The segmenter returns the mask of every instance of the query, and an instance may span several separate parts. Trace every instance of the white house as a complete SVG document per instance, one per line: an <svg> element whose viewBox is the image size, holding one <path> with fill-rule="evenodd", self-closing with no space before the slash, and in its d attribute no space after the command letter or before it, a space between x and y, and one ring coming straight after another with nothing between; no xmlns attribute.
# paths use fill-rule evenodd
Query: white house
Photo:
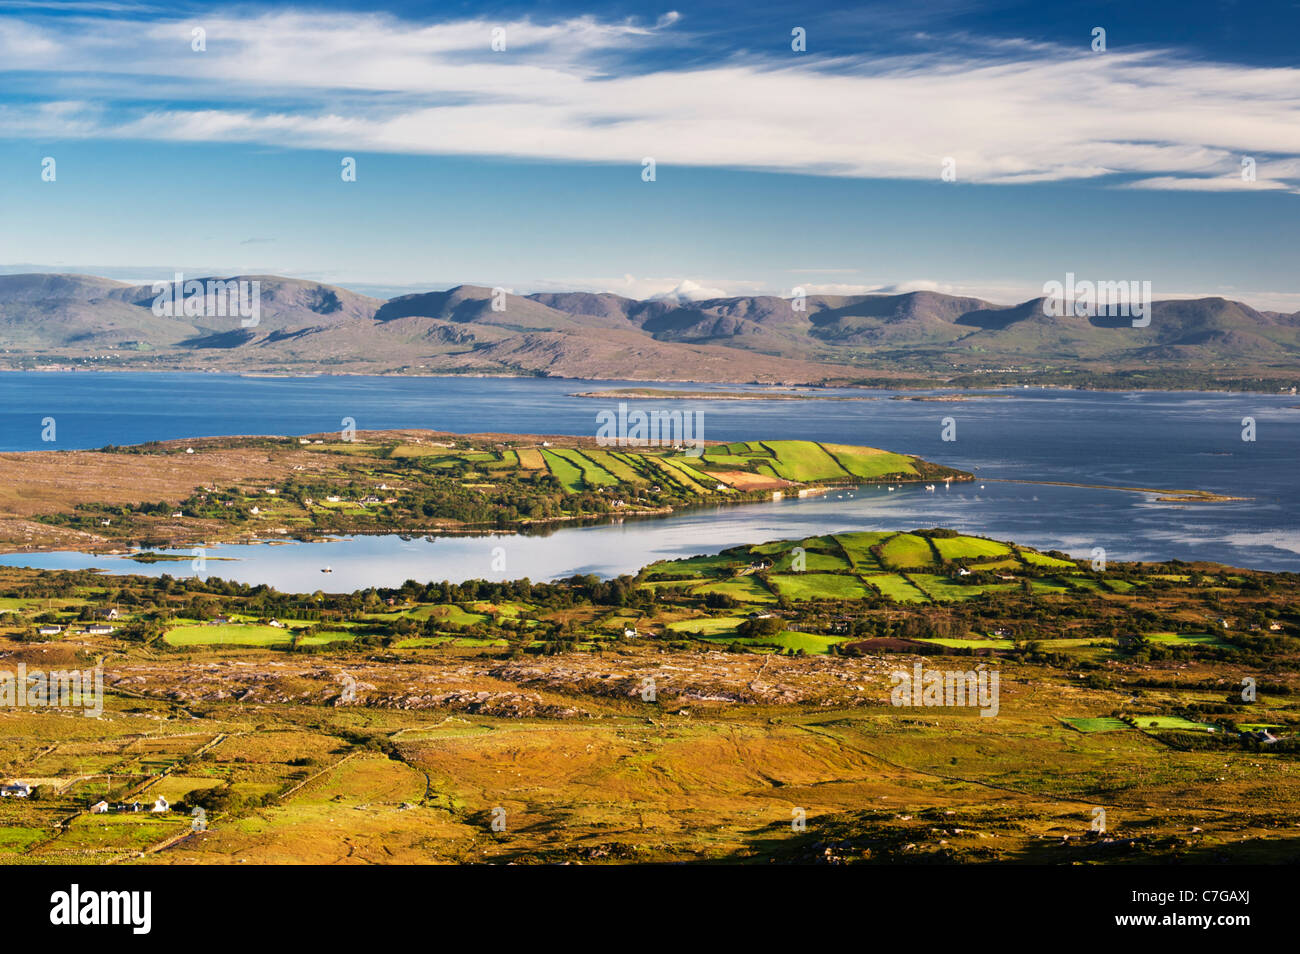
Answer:
<svg viewBox="0 0 1300 954"><path fill-rule="evenodd" d="M43 625L38 628L38 634L46 636L58 635L62 630L61 626L53 625Z"/></svg>
<svg viewBox="0 0 1300 954"><path fill-rule="evenodd" d="M153 813L160 813L170 811L170 806L168 802L163 796L159 796L150 810Z"/></svg>
<svg viewBox="0 0 1300 954"><path fill-rule="evenodd" d="M29 784L24 782L13 782L0 786L0 797L13 797L24 798L30 796L31 788Z"/></svg>
<svg viewBox="0 0 1300 954"><path fill-rule="evenodd" d="M92 813L101 814L109 812L109 802L102 800L91 806L90 810Z"/></svg>
<svg viewBox="0 0 1300 954"><path fill-rule="evenodd" d="M269 620L268 624L272 627L283 629L286 628L286 624L274 618Z"/></svg>
<svg viewBox="0 0 1300 954"><path fill-rule="evenodd" d="M624 638L634 638L638 636L638 632L636 628L632 627L625 627L623 631Z"/></svg>
<svg viewBox="0 0 1300 954"><path fill-rule="evenodd" d="M92 635L107 635L115 632L115 627L101 623L89 625L86 629L86 633Z"/></svg>
<svg viewBox="0 0 1300 954"><path fill-rule="evenodd" d="M960 576L967 576L971 575L971 571L965 568L960 568L958 574Z"/></svg>

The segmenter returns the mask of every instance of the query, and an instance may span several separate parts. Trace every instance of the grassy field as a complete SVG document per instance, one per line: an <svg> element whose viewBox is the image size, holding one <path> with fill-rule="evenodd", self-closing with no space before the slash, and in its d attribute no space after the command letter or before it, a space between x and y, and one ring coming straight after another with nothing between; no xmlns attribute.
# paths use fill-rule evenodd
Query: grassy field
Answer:
<svg viewBox="0 0 1300 954"><path fill-rule="evenodd" d="M934 539L935 546L943 560L979 559L1004 556L1011 553L1012 549L1008 544L981 538L960 536L951 538L938 537Z"/></svg>
<svg viewBox="0 0 1300 954"><path fill-rule="evenodd" d="M823 448L845 472L854 477L867 481L874 481L890 477L910 477L916 475L917 471L910 459L902 455L874 449L838 444L821 444Z"/></svg>
<svg viewBox="0 0 1300 954"><path fill-rule="evenodd" d="M1129 725L1121 719L1110 717L1071 717L1061 719L1064 723L1082 733L1090 733L1120 731L1132 729Z"/></svg>
<svg viewBox="0 0 1300 954"><path fill-rule="evenodd" d="M925 593L901 575L889 573L867 574L864 579L884 596L893 601L901 603L922 603L930 601Z"/></svg>
<svg viewBox="0 0 1300 954"><path fill-rule="evenodd" d="M1107 573L1033 560L1034 550L920 528L904 534L865 531L761 543L650 566L622 580L433 584L341 594L292 594L200 582L0 569L10 613L0 619L0 652L12 668L105 667L102 718L45 707L0 707L0 776L36 785L39 797L0 799L0 864L583 862L1110 863L1283 862L1295 859L1300 828L1300 621L1295 578L1205 565L1113 564ZM918 667L947 674L998 673L996 716L969 705L904 705L891 694L897 675ZM50 613L69 623L111 603L121 610L114 634L35 638L29 616ZM901 539L930 560L917 570L880 571L870 549ZM151 802L161 794L174 804L170 813L89 813L97 800ZM1110 842L1088 836L1093 807L1106 808ZM208 831L189 829L189 805L208 805ZM506 832L491 831L493 809L505 810ZM793 810L806 812L807 832L790 828ZM1244 676L1258 680L1258 699L1241 693ZM1207 604L1226 627L1206 632ZM793 569L798 546L808 569Z"/></svg>
<svg viewBox="0 0 1300 954"><path fill-rule="evenodd" d="M887 569L901 569L932 566L935 562L929 541L922 537L911 534L899 534L892 537L882 545L882 562Z"/></svg>
<svg viewBox="0 0 1300 954"><path fill-rule="evenodd" d="M808 572L795 574L772 574L770 578L778 593L792 600L831 599L861 599L871 594L871 589L854 576L846 574L833 574Z"/></svg>
<svg viewBox="0 0 1300 954"><path fill-rule="evenodd" d="M244 646L285 646L293 639L291 631L264 625L252 624L206 625L181 626L168 630L164 637L167 642L176 646L221 645Z"/></svg>
<svg viewBox="0 0 1300 954"><path fill-rule="evenodd" d="M551 450L542 450L542 456L551 473L564 489L572 493L580 491L584 486L583 474L580 468L565 457Z"/></svg>

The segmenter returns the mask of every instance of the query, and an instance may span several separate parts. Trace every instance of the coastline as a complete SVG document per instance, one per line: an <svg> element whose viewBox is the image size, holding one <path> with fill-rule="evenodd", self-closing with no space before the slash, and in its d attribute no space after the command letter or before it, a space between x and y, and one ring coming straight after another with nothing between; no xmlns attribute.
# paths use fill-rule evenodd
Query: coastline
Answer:
<svg viewBox="0 0 1300 954"><path fill-rule="evenodd" d="M1158 387L1125 385L1107 386L1042 381L1027 375L1029 379L986 383L954 383L949 379L924 380L912 377L872 379L870 383L841 379L775 381L705 379L699 378L643 378L645 384L686 385L710 385L804 389L811 391L840 389L884 392L941 391L957 392L1042 390L1093 393L1180 393L1296 397L1296 392L1287 387L1224 387L1221 381L1208 386L1185 385L1169 382ZM254 379L390 378L486 379L612 382L628 380L624 378L600 378L540 373L513 373L493 371L444 371L392 369L359 370L265 371L205 367L107 366L66 365L57 367L0 367L0 374L91 374L98 373L216 375ZM1269 379L1271 384L1284 380L1300 380L1298 372L1294 377ZM853 400L851 396L826 396L822 399ZM1113 373L1082 370L1075 372L1080 375ZM864 377L882 372L863 368ZM570 396L589 397L588 393Z"/></svg>
<svg viewBox="0 0 1300 954"><path fill-rule="evenodd" d="M873 487L889 483L894 485L933 483L937 478L921 477L873 482L837 482L809 484L783 491L761 491L741 498L731 497L705 500L676 507L630 510L598 515L571 515L524 521L511 527L474 526L416 527L396 525L382 528L310 534L259 535L208 536L201 540L179 540L166 544L73 548L55 545L40 545L17 548L0 545L0 556L68 552L113 557L136 562L182 562L190 557L177 554L159 554L157 560L136 560L138 556L154 551L176 550L191 547L250 546L281 546L303 543L339 542L356 537L396 536L428 539L472 537L543 536L568 528L617 524L627 521L662 520L708 508L774 503L784 499L818 497L840 490ZM967 474L953 477L953 482L964 483L982 482L1077 488L1147 495L1160 494L1156 502L1181 504L1196 503L1246 502L1256 498L1225 495L1211 491L1108 485L1083 482L981 477ZM238 559L207 556L209 560Z"/></svg>

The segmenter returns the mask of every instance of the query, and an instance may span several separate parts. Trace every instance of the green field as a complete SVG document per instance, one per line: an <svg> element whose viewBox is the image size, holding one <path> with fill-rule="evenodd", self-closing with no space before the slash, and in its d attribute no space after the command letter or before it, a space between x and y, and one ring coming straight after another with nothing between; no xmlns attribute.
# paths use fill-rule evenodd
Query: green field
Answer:
<svg viewBox="0 0 1300 954"><path fill-rule="evenodd" d="M1013 552L1009 545L997 541L967 536L960 536L951 538L939 537L932 538L943 560L976 559L1005 556Z"/></svg>
<svg viewBox="0 0 1300 954"><path fill-rule="evenodd" d="M889 569L901 569L932 566L935 562L928 539L908 533L894 535L884 544L882 549L884 566Z"/></svg>
<svg viewBox="0 0 1300 954"><path fill-rule="evenodd" d="M864 572L874 571L883 569L874 555L870 552L870 548L881 544L894 534L886 532L849 532L835 535L835 539L852 562L854 569Z"/></svg>
<svg viewBox="0 0 1300 954"><path fill-rule="evenodd" d="M1025 548L1019 548L1017 552L1024 561L1031 565L1053 568L1062 568L1077 569L1077 564L1071 561L1057 558Z"/></svg>
<svg viewBox="0 0 1300 954"><path fill-rule="evenodd" d="M912 476L917 473L911 459L903 455L872 448L838 444L822 443L822 447L837 462L841 469L851 476L865 480L878 480L884 477L898 475Z"/></svg>
<svg viewBox="0 0 1300 954"><path fill-rule="evenodd" d="M1136 727L1143 730L1166 731L1193 731L1197 732L1218 731L1218 727L1205 723L1195 722L1179 716L1155 716L1144 715L1132 717Z"/></svg>
<svg viewBox="0 0 1300 954"><path fill-rule="evenodd" d="M670 623L665 627L669 632L680 633L702 636L715 636L727 633L732 633L747 618L735 616L724 616L682 620Z"/></svg>
<svg viewBox="0 0 1300 954"><path fill-rule="evenodd" d="M924 603L929 602L929 598L920 590L899 574L879 573L866 575L864 579L888 598L897 602L910 603L908 602Z"/></svg>
<svg viewBox="0 0 1300 954"><path fill-rule="evenodd" d="M861 599L871 595L873 591L852 575L809 572L789 575L783 574L773 574L768 578L780 594L792 600L829 599Z"/></svg>
<svg viewBox="0 0 1300 954"><path fill-rule="evenodd" d="M802 555L802 568L798 570L793 569L798 556L790 551L783 553L774 562L774 571L784 572L849 571L854 569L845 558L837 554L808 550L805 546L805 551Z"/></svg>
<svg viewBox="0 0 1300 954"><path fill-rule="evenodd" d="M586 453L576 450L557 449L548 452L565 460L577 468L582 476L581 481L582 486L589 489L604 486L613 486L619 483L619 479L601 466Z"/></svg>
<svg viewBox="0 0 1300 954"><path fill-rule="evenodd" d="M1167 645L1205 645L1220 648L1235 648L1218 636L1208 633L1176 633L1165 632L1144 634L1144 638L1149 642Z"/></svg>
<svg viewBox="0 0 1300 954"><path fill-rule="evenodd" d="M1062 718L1062 722L1082 733L1095 733L1127 730L1131 728L1129 724L1120 719L1112 717L1072 717L1068 718Z"/></svg>
<svg viewBox="0 0 1300 954"><path fill-rule="evenodd" d="M228 624L224 625L184 625L169 630L163 637L167 642L176 646L217 645L231 645L268 647L289 645L293 638L290 630L256 624Z"/></svg>
<svg viewBox="0 0 1300 954"><path fill-rule="evenodd" d="M761 581L750 576L709 583L695 587L691 592L702 595L712 593L725 594L742 602L759 603L775 602L776 597L762 585Z"/></svg>
<svg viewBox="0 0 1300 954"><path fill-rule="evenodd" d="M580 492L584 487L582 471L575 464L551 450L542 450L542 455L552 474L565 490L572 493Z"/></svg>
<svg viewBox="0 0 1300 954"><path fill-rule="evenodd" d="M939 601L961 600L973 598L987 592L995 592L1017 588L1017 583L984 584L973 584L960 582L961 578L957 578L925 573L913 573L909 576L915 584L934 600Z"/></svg>
<svg viewBox="0 0 1300 954"><path fill-rule="evenodd" d="M814 442L800 441L763 441L762 446L771 452L774 459L771 465L778 475L788 480L802 482L844 479L846 472L824 448Z"/></svg>

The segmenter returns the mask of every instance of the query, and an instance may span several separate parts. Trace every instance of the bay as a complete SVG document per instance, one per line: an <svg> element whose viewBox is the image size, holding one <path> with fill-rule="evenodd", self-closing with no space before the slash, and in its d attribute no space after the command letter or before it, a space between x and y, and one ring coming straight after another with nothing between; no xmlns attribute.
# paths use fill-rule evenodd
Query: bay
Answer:
<svg viewBox="0 0 1300 954"><path fill-rule="evenodd" d="M637 401L629 405L702 411L706 440L797 438L870 445L913 454L976 473L976 482L930 493L912 485L893 492L871 487L779 503L696 509L667 518L558 529L547 535L402 540L396 534L287 546L214 547L204 573L291 590L345 590L417 579L517 578L553 579L584 571L604 576L633 571L653 559L712 552L729 545L832 531L946 526L1085 557L1101 546L1110 560L1153 559L1211 560L1260 569L1300 571L1300 502L1294 493L1296 464L1300 459L1300 412L1295 395L1019 389L961 401L910 400L944 393L847 390L815 392L870 400ZM681 385L529 378L323 376L304 378L168 373L40 373L0 372L0 449L9 451L84 448L201 436L335 432L351 417L359 429L426 428L461 433L490 432L595 435L597 411L617 407L617 400L575 397L577 392L629 387L743 390L735 385ZM103 568L116 572L184 575L189 563L142 564L88 553L4 554L0 564ZM1156 494L1002 481L1059 481L1120 487L1208 490L1249 500L1196 504L1159 503ZM493 547L504 547L506 570L492 573ZM54 418L56 441L41 440L47 418ZM1242 440L1245 417L1254 420L1255 441Z"/></svg>

